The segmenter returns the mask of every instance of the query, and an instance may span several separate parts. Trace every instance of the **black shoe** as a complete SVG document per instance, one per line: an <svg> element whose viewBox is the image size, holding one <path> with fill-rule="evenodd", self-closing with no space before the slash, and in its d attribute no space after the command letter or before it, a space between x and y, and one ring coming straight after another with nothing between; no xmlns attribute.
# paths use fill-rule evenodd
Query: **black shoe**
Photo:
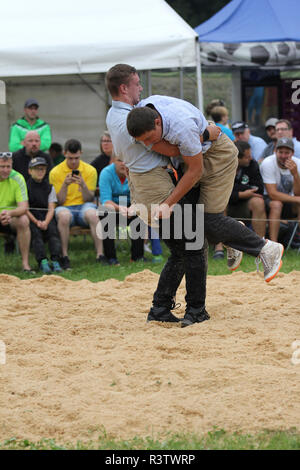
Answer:
<svg viewBox="0 0 300 470"><path fill-rule="evenodd" d="M100 254L96 260L96 262L97 262L103 265L108 265L109 263L107 258L105 257L107 256L101 255Z"/></svg>
<svg viewBox="0 0 300 470"><path fill-rule="evenodd" d="M176 322L180 322L182 319L178 318L171 313L170 309L169 309L165 307L151 307L149 314L148 312L147 322L153 321L166 322L172 322L172 323Z"/></svg>
<svg viewBox="0 0 300 470"><path fill-rule="evenodd" d="M70 261L68 257L69 256L63 256L65 257L61 257L60 261L60 265L63 270L69 270L70 268Z"/></svg>
<svg viewBox="0 0 300 470"><path fill-rule="evenodd" d="M117 258L111 258L109 259L108 260L108 264L112 266L120 266L120 264Z"/></svg>
<svg viewBox="0 0 300 470"><path fill-rule="evenodd" d="M199 312L199 309L197 309L189 308L181 322L181 327L184 327L189 326L195 323L200 323L202 322L210 319L210 316L205 309Z"/></svg>

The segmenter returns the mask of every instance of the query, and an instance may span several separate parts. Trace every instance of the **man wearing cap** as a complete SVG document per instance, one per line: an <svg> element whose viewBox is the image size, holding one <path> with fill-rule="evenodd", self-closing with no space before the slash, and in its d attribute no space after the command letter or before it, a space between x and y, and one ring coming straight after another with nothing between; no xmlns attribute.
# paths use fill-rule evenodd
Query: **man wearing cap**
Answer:
<svg viewBox="0 0 300 470"><path fill-rule="evenodd" d="M12 169L12 156L11 152L0 152L0 232L7 234L17 233L18 244L22 259L23 271L27 273L32 273L29 263L30 231L29 224L29 220L26 214L28 207L28 195L25 181L22 175Z"/></svg>
<svg viewBox="0 0 300 470"><path fill-rule="evenodd" d="M257 162L259 160L263 152L267 145L265 141L261 138L256 136L251 135L250 130L248 124L242 121L236 121L232 126L232 131L235 137L236 141L244 141L250 144L252 156Z"/></svg>
<svg viewBox="0 0 300 470"><path fill-rule="evenodd" d="M260 157L259 162L260 163L267 157L273 154L274 153L274 149L276 145L277 140L276 129L276 125L279 119L275 118L269 118L265 123L265 130L267 134L270 141L267 145L267 146L262 153Z"/></svg>
<svg viewBox="0 0 300 470"><path fill-rule="evenodd" d="M32 247L40 269L45 274L49 274L53 271L58 272L62 271L59 262L61 255L61 243L54 215L55 208L57 200L55 189L48 181L45 177L47 168L47 161L42 157L35 157L29 163L29 171L30 175L27 181L27 185L29 201L29 210L26 212L30 220L30 226L32 241ZM52 265L51 271L46 253L45 245L46 241L48 243Z"/></svg>
<svg viewBox="0 0 300 470"><path fill-rule="evenodd" d="M260 169L265 186L265 194L267 206L269 205L269 238L273 241L277 242L280 224L280 219L289 219L298 216L300 219L300 159L294 158L294 144L292 138L282 138L277 140L275 154L268 157L261 164Z"/></svg>
<svg viewBox="0 0 300 470"><path fill-rule="evenodd" d="M17 151L13 153L13 168L24 176L25 180L27 181L29 177L29 171L28 173L29 163L32 158L40 157L45 159L47 163L47 167L46 176L48 179L49 173L53 166L52 160L49 154L41 151L40 148L41 141L39 133L36 131L28 131L24 139L24 147Z"/></svg>
<svg viewBox="0 0 300 470"><path fill-rule="evenodd" d="M24 105L24 116L18 120L12 125L10 130L9 145L9 150L14 153L23 147L23 141L28 131L35 130L39 133L41 140L40 150L44 152L48 150L51 144L51 130L49 124L42 120L38 116L38 112L39 104L37 100L30 98L32 99L27 99Z"/></svg>

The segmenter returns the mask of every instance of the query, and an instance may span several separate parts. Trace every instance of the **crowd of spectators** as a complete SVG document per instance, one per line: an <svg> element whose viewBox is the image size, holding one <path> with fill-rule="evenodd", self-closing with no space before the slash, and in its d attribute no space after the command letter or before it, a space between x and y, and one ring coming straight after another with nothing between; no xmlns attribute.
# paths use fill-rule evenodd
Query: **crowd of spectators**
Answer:
<svg viewBox="0 0 300 470"><path fill-rule="evenodd" d="M82 160L82 144L76 139L70 139L63 145L52 141L50 125L38 117L39 103L34 99L27 99L24 105L24 116L11 126L9 142L9 152L0 152L0 233L5 236L4 250L6 254L13 252L17 243L22 259L23 271L31 274L35 272L29 264L30 247L37 262L38 269L47 274L60 272L71 268L68 252L70 232L71 227L76 226L89 229L94 243L97 262L103 265L119 265L114 242L114 235L103 240L101 236L102 232L99 214L96 209L101 204L111 211L112 205L118 219L125 216L128 223L137 216L127 214L127 208L130 204L130 194L125 165L115 158L109 133L105 130L100 140L100 155L89 164ZM131 261L144 261L144 238L132 240ZM123 207L118 204L119 196L126 196L127 204ZM154 253L153 260L157 262L158 256ZM161 251L160 242L156 239L156 249L158 244ZM108 170L101 177L102 169ZM47 253L47 243L49 248L49 257Z"/></svg>
<svg viewBox="0 0 300 470"><path fill-rule="evenodd" d="M4 251L8 254L14 250L16 240L21 255L24 272L34 273L29 263L30 247L34 254L38 267L43 273L60 272L71 268L68 252L71 226L89 228L94 244L97 262L103 265L119 265L113 236L99 237L99 219L103 236L111 212L115 217L115 225L126 226L137 218L136 214L130 212L130 192L125 164L115 156L110 134L105 130L100 139L100 154L89 164L82 160L83 153L81 143L75 139L70 139L62 145L52 141L50 125L38 117L39 103L34 99L27 99L24 105L24 116L12 124L8 144L9 152L0 152L0 232L5 238ZM291 123L285 119L270 118L265 122L266 139L253 135L247 123L241 120L228 125L229 113L223 100L213 100L205 112L238 147L238 164L234 185L226 214L245 222L261 237L268 237L274 241L279 241L281 225L287 225L290 219L300 220L300 142L294 137ZM144 238L131 239L131 261L144 260ZM153 262L160 262L162 251L157 234L146 227L152 247ZM214 259L224 257L222 244L215 246ZM100 205L106 209L100 217L96 208ZM47 256L46 242L49 246L49 256Z"/></svg>
<svg viewBox="0 0 300 470"><path fill-rule="evenodd" d="M233 138L239 152L238 157L238 165L232 194L226 211L227 215L242 220L254 230L261 237L267 237L275 242L279 240L285 244L284 233L292 233L293 220L298 221L300 217L300 208L299 204L300 188L299 184L300 172L300 143L293 134L293 129L290 121L273 117L266 120L265 125L266 139L251 134L248 123L243 121L237 121L228 126L228 111L222 101L214 99L211 104L207 107L206 111L229 137ZM222 244L217 244L215 248L214 257L216 259L224 257ZM283 239L279 239L282 233Z"/></svg>

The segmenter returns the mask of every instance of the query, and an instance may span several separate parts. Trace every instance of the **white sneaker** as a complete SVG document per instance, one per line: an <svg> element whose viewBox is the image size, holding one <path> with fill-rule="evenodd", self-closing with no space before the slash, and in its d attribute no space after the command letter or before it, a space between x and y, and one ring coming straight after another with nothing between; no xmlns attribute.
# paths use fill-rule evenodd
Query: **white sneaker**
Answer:
<svg viewBox="0 0 300 470"><path fill-rule="evenodd" d="M264 280L269 283L278 273L282 265L282 260L281 260L284 250L284 248L282 244L268 240L264 246L259 254L256 261L258 270L258 265L261 260L264 268Z"/></svg>
<svg viewBox="0 0 300 470"><path fill-rule="evenodd" d="M227 266L229 270L234 271L240 266L243 256L243 252L240 251L232 248L228 246L226 246L227 252Z"/></svg>

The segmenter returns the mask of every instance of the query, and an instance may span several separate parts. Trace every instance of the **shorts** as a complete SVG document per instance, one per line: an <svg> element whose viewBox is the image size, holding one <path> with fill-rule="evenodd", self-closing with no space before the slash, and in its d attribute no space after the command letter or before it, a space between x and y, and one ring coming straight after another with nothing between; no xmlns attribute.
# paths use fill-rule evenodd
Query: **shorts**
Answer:
<svg viewBox="0 0 300 470"><path fill-rule="evenodd" d="M229 204L227 208L227 216L238 219L238 218L245 219L251 219L251 212L249 208L249 199L248 199L244 201L240 201L236 204Z"/></svg>
<svg viewBox="0 0 300 470"><path fill-rule="evenodd" d="M286 202L281 204L283 204L281 215L281 219L294 219L297 215L297 210L294 205L295 204ZM267 214L269 214L270 208L270 204L271 200L268 195L264 195L264 199L265 201Z"/></svg>
<svg viewBox="0 0 300 470"><path fill-rule="evenodd" d="M87 211L91 209L97 209L97 207L94 203L88 202L80 205L64 206L58 206L55 210L55 211L56 220L59 213L68 210L71 214L70 227L75 226L87 227L89 226L85 220L84 216Z"/></svg>

